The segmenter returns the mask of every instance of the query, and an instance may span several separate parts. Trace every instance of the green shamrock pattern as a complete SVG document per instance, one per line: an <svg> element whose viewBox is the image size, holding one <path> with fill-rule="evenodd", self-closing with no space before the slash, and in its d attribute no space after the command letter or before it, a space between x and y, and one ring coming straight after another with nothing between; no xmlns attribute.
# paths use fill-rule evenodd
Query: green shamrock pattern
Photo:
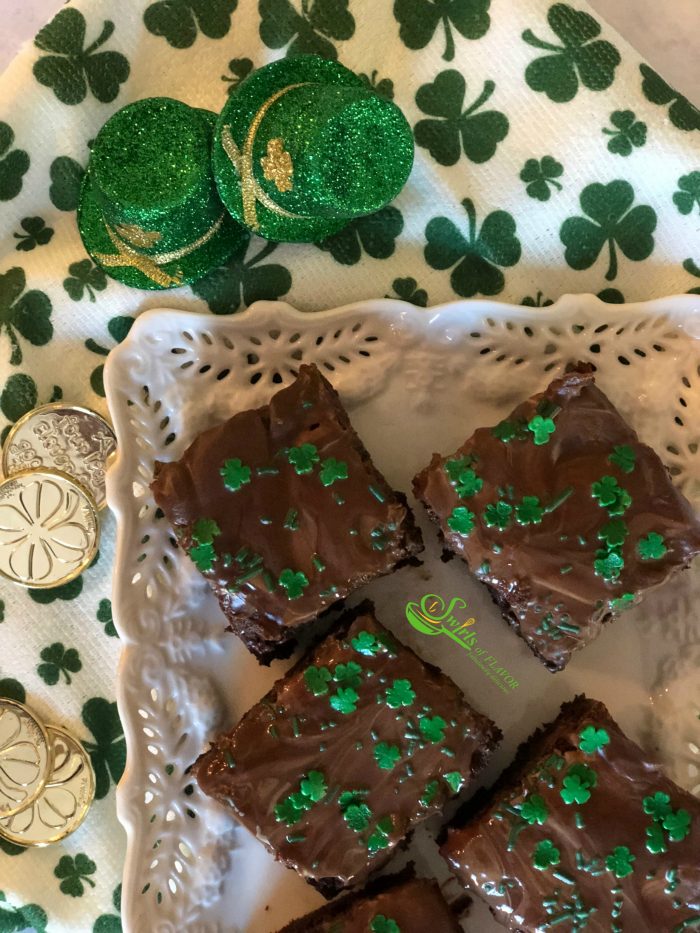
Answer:
<svg viewBox="0 0 700 933"><path fill-rule="evenodd" d="M177 49L186 49L191 47L196 40L198 31L210 39L222 39L227 35L231 26L231 16L238 4L238 0L158 0L146 8L144 15L144 23L149 32L156 36L163 36L171 46Z"/></svg>
<svg viewBox="0 0 700 933"><path fill-rule="evenodd" d="M26 151L13 147L15 135L11 127L6 123L0 121L0 201L9 201L15 198L22 189L24 177L30 167L30 158Z"/></svg>
<svg viewBox="0 0 700 933"><path fill-rule="evenodd" d="M599 39L601 28L596 19L585 11L577 10L563 3L557 3L550 8L547 15L548 26L557 38L555 42L539 38L529 29L525 30L522 37L530 46L549 53L534 60L526 67L525 80L533 91L545 93L553 102L564 103L574 99L581 85L593 91L604 91L614 82L615 70L621 61L620 53L609 41Z"/></svg>
<svg viewBox="0 0 700 933"><path fill-rule="evenodd" d="M473 201L468 198L462 202L468 221L468 228L466 237L449 218L441 217L431 220L426 229L425 259L432 268L439 270L452 269L450 281L453 289L458 296L469 298L477 294L489 296L499 294L505 287L505 278L499 267L511 267L521 259L521 246L516 234L516 222L510 213L500 210L487 214L479 230L477 223L477 215Z"/></svg>
<svg viewBox="0 0 700 933"><path fill-rule="evenodd" d="M648 258L654 250L654 233L657 223L657 214L650 205L634 205L635 195L633 187L626 181L620 180L606 184L594 183L585 187L580 196L580 206L586 217L568 218L561 227L560 237L565 247L565 260L573 269L582 270L590 268L597 260L607 244L607 270L604 277L609 281L614 280L618 273L618 249L626 258L638 262Z"/></svg>
<svg viewBox="0 0 700 933"><path fill-rule="evenodd" d="M75 106L85 100L89 91L100 103L110 103L117 98L121 85L129 78L130 68L127 58L119 52L101 49L111 38L116 28L112 21L105 20L98 36L92 40L88 40L86 19L79 10L71 7L62 10L36 35L35 44L40 51L47 53L36 60L34 67L34 76L39 83L51 89L62 103Z"/></svg>
<svg viewBox="0 0 700 933"><path fill-rule="evenodd" d="M583 1L524 0L510 11L489 0L389 0L380 6L365 0L144 0L136 10L101 0L70 0L26 49L20 85L0 84L0 244L0 443L17 420L36 406L63 399L105 411L104 365L108 354L126 338L140 309L163 305L219 314L234 314L260 299L283 300L309 311L378 296L409 302L419 310L458 298L488 296L534 308L547 308L564 292L589 292L611 304L682 292L700 295L700 253L691 242L700 211L700 168L694 146L700 126L699 109L644 62ZM113 281L88 258L77 231L76 214L92 141L110 114L136 98L162 94L197 74L197 94L184 100L217 113L256 67L270 60L312 52L344 63L358 74L363 86L400 106L414 131L417 160L408 186L392 204L318 244L272 244L253 236L224 264L193 286L150 297ZM114 791L126 761L125 739L113 696L119 646L110 598L111 539L100 564L67 585L9 594L0 601L0 630L18 658L13 668L0 669L0 694L33 704L37 695L65 716L67 725L85 740L97 774L98 811L105 828L103 841L64 849L68 859L54 876L64 851L44 863L33 852L0 840L4 895L0 894L0 929L67 932L52 904L79 908L80 929L114 933L122 928L114 854L124 842L115 820ZM615 487L603 484L596 570L613 581L626 561L661 566L671 545L652 531L633 541L624 520L628 454L609 458ZM523 494L477 505L480 464L462 463L449 478L461 500L449 519L452 535L468 537L486 514L499 528L538 527L548 503ZM351 723L366 659L392 649L365 631L354 642L356 662L306 672L307 689L323 697L330 719ZM675 801L640 814L640 838L651 852L669 851L688 832L687 815ZM372 854L386 848L393 823L358 791L340 807L349 827L363 835ZM348 465L321 454L317 461L301 452L298 467L312 471L303 479L341 497ZM279 570L278 585L294 606L313 582L316 569L291 567ZM411 688L390 679L377 688L378 701L408 715ZM377 776L404 769L390 742L375 744ZM454 771L425 785L424 806L435 800L441 785L458 793L464 778ZM585 771L571 771L565 791L572 799L597 793ZM612 884L629 863L621 853L602 852L599 859ZM314 801L298 789L284 805L295 822ZM529 816L546 830L547 810L530 797L522 803L522 823ZM540 443L557 443L544 422L515 428ZM593 728L585 747L592 770L606 736ZM421 716L421 741L439 741L441 723ZM559 872L553 849L544 845L537 858L543 872ZM217 555L213 538L198 545L204 567ZM631 593L610 601L615 612L635 603ZM389 916L374 918L379 929L394 930ZM33 878L47 894L33 894Z"/></svg>
<svg viewBox="0 0 700 933"><path fill-rule="evenodd" d="M499 143L508 135L509 125L507 117L499 111L482 109L493 94L496 86L493 81L487 80L478 96L465 107L467 87L464 77L457 70L447 70L439 74L433 83L421 86L416 95L416 103L420 109L434 119L423 119L417 123L414 131L417 144L427 149L435 160L442 165L449 166L458 162L462 152L474 163L484 163L494 156Z"/></svg>

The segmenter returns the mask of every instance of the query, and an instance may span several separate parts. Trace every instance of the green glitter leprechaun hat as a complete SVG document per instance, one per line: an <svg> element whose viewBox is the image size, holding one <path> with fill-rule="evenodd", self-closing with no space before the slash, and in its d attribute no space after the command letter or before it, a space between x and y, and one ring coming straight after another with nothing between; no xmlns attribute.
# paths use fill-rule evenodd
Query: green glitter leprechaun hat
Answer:
<svg viewBox="0 0 700 933"><path fill-rule="evenodd" d="M354 218L380 209L398 194L410 174L414 153L413 134L401 110L366 87L356 75L336 62L313 56L300 56L274 62L253 73L232 92L218 120L213 150L214 172L222 199L232 215L255 233L272 240L314 242L336 233Z"/></svg>
<svg viewBox="0 0 700 933"><path fill-rule="evenodd" d="M78 217L79 228L86 249L95 262L111 276L127 285L147 289L165 289L196 281L228 259L249 234L229 216L219 198L211 168L211 149L215 115L169 98L152 98L135 102L121 109L104 125L93 144L88 169L82 187Z"/></svg>

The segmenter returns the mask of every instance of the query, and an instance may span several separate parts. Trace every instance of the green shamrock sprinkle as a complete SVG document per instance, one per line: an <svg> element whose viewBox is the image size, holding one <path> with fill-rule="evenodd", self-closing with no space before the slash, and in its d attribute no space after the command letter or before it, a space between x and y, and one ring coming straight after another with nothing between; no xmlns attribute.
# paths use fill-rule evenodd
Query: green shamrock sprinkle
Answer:
<svg viewBox="0 0 700 933"><path fill-rule="evenodd" d="M221 534L218 524L212 519L201 518L197 520L192 527L191 535L192 539L195 544L207 544L213 542L213 538Z"/></svg>
<svg viewBox="0 0 700 933"><path fill-rule="evenodd" d="M388 918L384 915L378 913L373 919L370 924L370 929L371 933L401 933L400 927L393 918Z"/></svg>
<svg viewBox="0 0 700 933"><path fill-rule="evenodd" d="M355 690L351 688L345 688L339 687L336 693L330 699L330 704L333 709L345 715L348 715L356 711L358 701L359 697Z"/></svg>
<svg viewBox="0 0 700 933"><path fill-rule="evenodd" d="M345 791L340 794L338 801L341 811L344 812L350 805L358 805L363 802L363 799L368 795L369 791L365 790L352 790L350 791Z"/></svg>
<svg viewBox="0 0 700 933"><path fill-rule="evenodd" d="M304 679L306 687L313 695L318 696L327 694L329 689L328 685L331 679L330 671L325 667L318 668L313 666L306 669L304 673Z"/></svg>
<svg viewBox="0 0 700 933"><path fill-rule="evenodd" d="M495 426L492 430L492 435L498 439L505 443L522 436L522 427L515 422L505 419Z"/></svg>
<svg viewBox="0 0 700 933"><path fill-rule="evenodd" d="M390 745L384 741L376 745L373 752L374 758L380 769L385 770L392 770L400 759L401 755L400 749L395 745Z"/></svg>
<svg viewBox="0 0 700 933"><path fill-rule="evenodd" d="M535 415L528 423L527 428L532 432L535 445L544 445L548 443L551 435L555 432L555 422L550 418L544 418L540 415Z"/></svg>
<svg viewBox="0 0 700 933"><path fill-rule="evenodd" d="M447 524L450 529L463 537L467 537L473 529L476 515L464 506L455 507L447 520Z"/></svg>
<svg viewBox="0 0 700 933"><path fill-rule="evenodd" d="M444 773L443 778L447 783L454 793L458 793L464 784L464 779L460 772L456 771Z"/></svg>
<svg viewBox="0 0 700 933"><path fill-rule="evenodd" d="M614 612L619 612L631 607L635 598L634 594L630 593L624 593L621 597L615 598L610 601L610 607Z"/></svg>
<svg viewBox="0 0 700 933"><path fill-rule="evenodd" d="M601 549L596 551L596 558L594 561L594 569L596 574L603 577L604 580L613 582L618 579L625 564L623 557L616 549Z"/></svg>
<svg viewBox="0 0 700 933"><path fill-rule="evenodd" d="M582 786L587 789L591 789L595 787L597 783L597 776L594 770L582 763L572 765L567 772L567 776L571 775L578 778Z"/></svg>
<svg viewBox="0 0 700 933"><path fill-rule="evenodd" d="M274 806L274 812L275 818L277 822L283 822L288 826L292 826L300 820L304 811L296 808L289 797Z"/></svg>
<svg viewBox="0 0 700 933"><path fill-rule="evenodd" d="M290 464L294 467L295 471L298 475L308 474L312 472L314 464L319 461L318 449L313 445L309 443L287 449L287 457Z"/></svg>
<svg viewBox="0 0 700 933"><path fill-rule="evenodd" d="M212 542L207 542L191 547L188 553L190 557L201 572L207 572L213 570L213 564L216 558L214 547Z"/></svg>
<svg viewBox="0 0 700 933"><path fill-rule="evenodd" d="M542 795L535 794L530 796L524 801L520 807L520 817L527 823L531 825L536 824L543 825L548 817L548 809Z"/></svg>
<svg viewBox="0 0 700 933"><path fill-rule="evenodd" d="M616 466L624 473L630 473L634 470L636 462L636 455L634 449L627 445L618 445L613 448L613 452L608 456L608 462Z"/></svg>
<svg viewBox="0 0 700 933"><path fill-rule="evenodd" d="M220 470L220 474L223 478L225 487L229 490L234 492L239 490L244 485L250 483L251 473L250 467L244 465L240 459L236 458L234 459L227 459Z"/></svg>
<svg viewBox="0 0 700 933"><path fill-rule="evenodd" d="M655 532L650 532L647 536L642 538L638 541L636 546L637 552L642 560L657 560L662 558L667 552L667 548L663 536Z"/></svg>
<svg viewBox="0 0 700 933"><path fill-rule="evenodd" d="M302 794L314 802L318 802L326 796L327 790L327 785L323 773L318 771L310 771L307 777L301 781L300 786Z"/></svg>
<svg viewBox="0 0 700 933"><path fill-rule="evenodd" d="M606 857L605 862L607 869L614 873L617 878L623 878L631 874L634 871L632 863L636 858L626 846L617 846L610 855Z"/></svg>
<svg viewBox="0 0 700 933"><path fill-rule="evenodd" d="M512 506L503 500L501 500L495 504L491 504L486 507L483 517L485 524L489 527L496 527L503 531L508 526L511 520Z"/></svg>
<svg viewBox="0 0 700 933"><path fill-rule="evenodd" d="M467 467L459 476L455 484L457 495L461 498L471 497L481 491L483 487L483 480L477 475L473 469Z"/></svg>
<svg viewBox="0 0 700 933"><path fill-rule="evenodd" d="M605 541L609 548L621 547L624 543L625 539L630 532L625 522L620 518L613 518L600 529L598 533L598 538Z"/></svg>
<svg viewBox="0 0 700 933"><path fill-rule="evenodd" d="M520 505L516 506L515 512L518 523L523 525L534 524L538 524L542 521L543 509L540 504L539 498L535 496L524 496Z"/></svg>
<svg viewBox="0 0 700 933"><path fill-rule="evenodd" d="M579 748L586 754L594 754L610 743L610 739L608 732L602 728L598 729L593 725L587 725L579 734Z"/></svg>
<svg viewBox="0 0 700 933"><path fill-rule="evenodd" d="M369 838L367 842L367 847L370 853L374 854L381 849L387 848L389 844L388 836L393 828L393 822L391 817L386 817L377 822L375 830Z"/></svg>
<svg viewBox="0 0 700 933"><path fill-rule="evenodd" d="M560 862L560 853L551 840L545 839L538 843L533 852L533 864L536 869L543 871L552 866L557 866Z"/></svg>
<svg viewBox="0 0 700 933"><path fill-rule="evenodd" d="M672 841L681 841L687 836L690 830L691 820L690 814L684 809L680 809L671 812L664 817L662 823L663 828L667 830L669 837Z"/></svg>
<svg viewBox="0 0 700 933"><path fill-rule="evenodd" d="M421 805L428 808L432 804L439 790L439 784L437 780L431 780L426 786L423 794L420 800Z"/></svg>
<svg viewBox="0 0 700 933"><path fill-rule="evenodd" d="M432 718L426 716L419 718L419 729L424 738L433 743L437 743L443 741L444 737L444 729L448 726L444 719L438 715Z"/></svg>
<svg viewBox="0 0 700 933"><path fill-rule="evenodd" d="M447 460L444 465L445 471L452 485L456 485L460 477L465 470L472 466L474 459L470 456L466 456L458 459Z"/></svg>
<svg viewBox="0 0 700 933"><path fill-rule="evenodd" d="M652 817L655 821L662 821L671 811L670 796L662 792L657 792L652 796L648 796L644 798L642 802L644 812Z"/></svg>
<svg viewBox="0 0 700 933"><path fill-rule="evenodd" d="M646 827L646 847L649 852L653 854L661 854L666 852L667 848L662 827L656 823L651 826Z"/></svg>
<svg viewBox="0 0 700 933"><path fill-rule="evenodd" d="M584 804L589 800L591 795L587 785L578 774L568 774L563 780L563 786L560 791L560 795L566 804Z"/></svg>
<svg viewBox="0 0 700 933"><path fill-rule="evenodd" d="M363 802L349 805L343 812L343 818L351 829L356 832L361 832L367 828L372 816L372 810Z"/></svg>
<svg viewBox="0 0 700 933"><path fill-rule="evenodd" d="M352 647L359 653L368 656L374 656L382 649L375 635L363 630L351 640Z"/></svg>
<svg viewBox="0 0 700 933"><path fill-rule="evenodd" d="M362 667L355 662L351 661L346 664L338 664L333 673L333 679L342 686L347 687L356 688L360 685L362 678Z"/></svg>
<svg viewBox="0 0 700 933"><path fill-rule="evenodd" d="M347 462L339 461L334 458L327 458L321 465L319 476L322 485L326 487L333 485L336 481L348 479L348 471Z"/></svg>
<svg viewBox="0 0 700 933"><path fill-rule="evenodd" d="M393 686L386 689L386 705L394 709L411 706L415 699L416 695L409 680L393 680Z"/></svg>
<svg viewBox="0 0 700 933"><path fill-rule="evenodd" d="M630 494L624 489L619 486L615 477L609 476L603 476L600 480L592 483L592 496L597 500L599 505L607 510L610 516L621 515L631 504L632 500Z"/></svg>
<svg viewBox="0 0 700 933"><path fill-rule="evenodd" d="M301 597L305 588L309 585L309 581L303 572L296 572L288 568L283 570L279 577L279 585L286 590L287 599L291 601Z"/></svg>

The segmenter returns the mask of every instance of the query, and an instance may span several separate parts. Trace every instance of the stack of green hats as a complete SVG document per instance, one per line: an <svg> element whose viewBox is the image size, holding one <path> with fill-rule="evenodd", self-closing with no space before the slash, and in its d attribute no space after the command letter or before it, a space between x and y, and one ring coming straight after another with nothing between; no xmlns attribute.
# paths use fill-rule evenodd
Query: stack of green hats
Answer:
<svg viewBox="0 0 700 933"><path fill-rule="evenodd" d="M395 197L405 184L412 168L414 150L412 132L400 109L367 88L358 77L340 64L311 55L277 61L253 73L235 89L217 120L215 115L168 98L152 98L127 105L108 121L95 139L82 191L78 222L85 247L96 263L115 279L138 288L162 289L192 283L226 261L252 232L271 240L315 243L337 232L356 217L375 212Z"/></svg>

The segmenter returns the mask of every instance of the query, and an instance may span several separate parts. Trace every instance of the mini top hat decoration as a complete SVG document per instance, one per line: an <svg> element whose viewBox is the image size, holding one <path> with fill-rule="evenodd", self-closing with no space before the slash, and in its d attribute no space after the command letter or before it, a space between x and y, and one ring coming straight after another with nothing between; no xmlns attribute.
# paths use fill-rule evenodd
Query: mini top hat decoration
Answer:
<svg viewBox="0 0 700 933"><path fill-rule="evenodd" d="M211 168L211 145L215 115L169 98L150 98L127 105L108 120L95 139L81 194L78 223L85 247L95 262L112 277L128 285L148 289L170 288L195 281L227 260L248 234L227 214L218 195Z"/></svg>
<svg viewBox="0 0 700 933"><path fill-rule="evenodd" d="M218 119L213 150L214 172L222 200L233 217L260 236L273 240L314 242L336 233L355 217L375 212L395 197L406 183L413 164L414 150L412 131L400 109L367 88L355 74L336 62L313 56L301 56L274 62L253 73L234 90Z"/></svg>

